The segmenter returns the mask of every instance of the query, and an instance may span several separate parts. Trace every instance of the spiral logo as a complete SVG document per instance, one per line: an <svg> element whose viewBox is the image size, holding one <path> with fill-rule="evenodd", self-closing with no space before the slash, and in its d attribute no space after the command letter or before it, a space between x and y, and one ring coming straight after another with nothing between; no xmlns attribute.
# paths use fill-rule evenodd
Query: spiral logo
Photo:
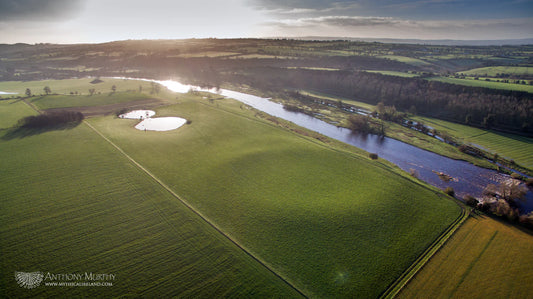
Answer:
<svg viewBox="0 0 533 299"><path fill-rule="evenodd" d="M16 270L15 274L15 278L20 286L29 289L35 288L35 287L39 286L42 281L43 281L44 275L42 272L17 272Z"/></svg>

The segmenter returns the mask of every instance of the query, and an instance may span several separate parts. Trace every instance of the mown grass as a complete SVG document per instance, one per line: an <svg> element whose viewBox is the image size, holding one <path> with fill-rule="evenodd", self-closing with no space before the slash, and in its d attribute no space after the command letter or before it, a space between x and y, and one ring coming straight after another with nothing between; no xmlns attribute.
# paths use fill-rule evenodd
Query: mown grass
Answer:
<svg viewBox="0 0 533 299"><path fill-rule="evenodd" d="M89 95L89 89L95 88L95 93L109 94L113 85L116 85L116 92L127 91L138 91L140 86L142 87L143 91L148 92L151 90L151 86L150 82L134 80L129 80L106 78L100 78L103 82L96 84L89 83L95 79L93 78L84 78L80 79L51 80L35 81L6 81L0 82L0 91L9 92L17 92L17 95L10 95L13 96L25 96L25 92L28 87L31 90L32 94L37 95L45 94L44 89L45 86L50 86L52 93L64 94L68 94L77 92L81 95ZM4 95L4 97L8 97L8 95Z"/></svg>
<svg viewBox="0 0 533 299"><path fill-rule="evenodd" d="M497 82L480 80L468 79L453 78L447 77L432 77L427 79L433 81L438 81L446 83L461 85L477 87L481 87L495 89L511 90L528 92L533 94L533 86L531 85L508 83Z"/></svg>
<svg viewBox="0 0 533 299"><path fill-rule="evenodd" d="M445 131L459 138L464 142L473 144L481 147L493 153L497 153L499 156L514 160L519 164L529 168L533 168L533 139L527 137L490 131L459 124L431 118L423 117L414 117L413 120L420 121L440 131Z"/></svg>
<svg viewBox="0 0 533 299"><path fill-rule="evenodd" d="M389 59L409 64L415 66L426 66L432 64L428 62L420 59L410 57L395 55L381 55L383 56L378 56L378 58L382 58Z"/></svg>
<svg viewBox="0 0 533 299"><path fill-rule="evenodd" d="M385 75L402 77L406 77L411 78L420 76L417 74L410 73L395 71L388 71L370 70L365 70L365 72L377 73Z"/></svg>
<svg viewBox="0 0 533 299"><path fill-rule="evenodd" d="M32 97L29 101L41 110L55 108L81 107L90 106L99 106L147 99L151 96L137 92L117 92L115 93L96 94L91 96L87 95L49 95Z"/></svg>
<svg viewBox="0 0 533 299"><path fill-rule="evenodd" d="M208 225L118 152L85 124L69 130L51 131L26 137L0 138L0 151L5 159L0 159L0 252L0 297L145 297L298 297L296 292ZM43 285L31 290L20 287L15 280L14 271L54 273L104 273L117 275L112 287L47 287ZM3 137L6 131L0 131Z"/></svg>
<svg viewBox="0 0 533 299"><path fill-rule="evenodd" d="M24 117L37 114L38 113L27 105L27 104L20 100L0 100L0 129L4 129L9 128L17 124L18 121Z"/></svg>
<svg viewBox="0 0 533 299"><path fill-rule="evenodd" d="M506 66L496 66L492 67L486 67L473 69L466 71L460 72L466 75L477 76L486 76L495 77L499 74L525 75L533 75L533 67Z"/></svg>
<svg viewBox="0 0 533 299"><path fill-rule="evenodd" d="M399 294L398 298L527 298L531 296L531 285L533 285L533 274L531 270L533 266L533 236L511 226L487 217L478 217L469 219L444 246Z"/></svg>
<svg viewBox="0 0 533 299"><path fill-rule="evenodd" d="M255 118L253 112L230 100L217 100L212 104L180 98L179 104L157 109L158 116L179 116L191 120L192 124L183 127L176 131L162 132L144 132L133 129L136 121L106 117L89 119L90 123L209 218L219 227L284 276L288 278L307 294L322 297L376 297L388 287L460 213L460 208L433 189L417 184L376 161L328 148L319 142L304 138Z"/></svg>

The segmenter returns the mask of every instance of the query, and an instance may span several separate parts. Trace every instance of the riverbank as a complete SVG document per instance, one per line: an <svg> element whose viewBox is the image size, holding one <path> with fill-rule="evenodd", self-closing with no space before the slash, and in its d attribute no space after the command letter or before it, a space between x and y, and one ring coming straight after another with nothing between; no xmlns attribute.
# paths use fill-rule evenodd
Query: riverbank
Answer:
<svg viewBox="0 0 533 299"><path fill-rule="evenodd" d="M443 141L439 136L435 137L393 122L387 121L385 127L385 134L386 136L431 152L456 160L466 161L474 165L508 174L515 172L523 173L528 176L533 176L533 170L516 162L512 157L509 157L508 151L512 153L508 148L497 147L503 153L498 155L484 148L479 148L479 145L471 143L465 136L456 134L457 130L448 129L443 125L435 126L443 135L451 135L451 137L461 143L465 142L470 147L476 147L476 152L483 153L480 155L474 155L461 151L458 145L452 145ZM311 107L295 99L289 97L282 93L264 92L251 88L237 85L228 84L223 87L233 89L263 97L271 98L272 101L288 106L297 107L301 112L322 120L333 125L349 129L348 118L355 113L346 112L346 109L340 109L329 103L324 103L318 108L317 106ZM310 91L299 91L300 93L323 99L327 101L332 101L341 103L346 106L350 106L371 112L376 110L376 106L365 103L338 97ZM427 117L419 117L409 116L408 119L418 120L423 119L432 126L436 123L444 122ZM500 143L511 143L515 146L522 146L524 149L527 145L518 143L511 141L502 140ZM455 124L456 128L463 125ZM494 157L496 157L498 163L495 163ZM472 127L471 130L479 130Z"/></svg>
<svg viewBox="0 0 533 299"><path fill-rule="evenodd" d="M223 96L232 98L270 115L290 121L298 125L332 138L360 148L370 153L374 153L396 165L406 172L442 190L447 189L453 190L456 197L461 198L468 196L473 196L479 199L482 198L483 192L488 185L498 185L509 180L510 176L490 169L479 167L471 163L461 160L452 159L391 138L368 134L369 135L355 134L350 130L339 126L333 125L304 113L297 112L284 109L282 104L255 95L224 89L208 89L196 87L192 87L193 90L217 93ZM522 213L529 213L530 207L529 200L521 206ZM450 180L443 180L442 176L454 178ZM531 198L531 190L527 194L527 199ZM157 81L163 85L169 84L162 81ZM183 85L179 90L183 92Z"/></svg>

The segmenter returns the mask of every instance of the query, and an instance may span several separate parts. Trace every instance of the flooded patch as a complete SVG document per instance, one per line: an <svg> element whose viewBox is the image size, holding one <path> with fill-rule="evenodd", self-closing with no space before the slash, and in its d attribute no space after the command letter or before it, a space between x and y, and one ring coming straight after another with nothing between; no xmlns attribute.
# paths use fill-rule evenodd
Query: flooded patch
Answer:
<svg viewBox="0 0 533 299"><path fill-rule="evenodd" d="M156 114L155 111L149 110L135 110L124 114L119 115L119 118L134 119L144 119L149 118Z"/></svg>
<svg viewBox="0 0 533 299"><path fill-rule="evenodd" d="M135 126L136 129L145 131L149 130L154 131L167 131L174 130L178 128L187 123L187 120L179 117L166 117L150 118L156 114L155 111L149 110L136 110L123 114L119 115L119 118L128 119L138 119L143 120Z"/></svg>
<svg viewBox="0 0 533 299"><path fill-rule="evenodd" d="M173 130L178 128L185 124L186 120L182 118L176 117L160 117L158 118L149 118L145 119L135 126L136 129L141 130L166 131Z"/></svg>

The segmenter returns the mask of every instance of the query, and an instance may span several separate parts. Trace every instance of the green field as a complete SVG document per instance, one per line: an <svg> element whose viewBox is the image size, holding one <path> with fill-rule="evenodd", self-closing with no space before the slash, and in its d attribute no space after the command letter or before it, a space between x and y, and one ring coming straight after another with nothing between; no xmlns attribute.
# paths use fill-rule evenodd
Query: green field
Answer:
<svg viewBox="0 0 533 299"><path fill-rule="evenodd" d="M25 92L28 87L31 90L32 94L37 95L44 94L44 86L50 86L52 93L65 94L70 94L70 92L77 92L81 95L89 95L89 89L95 88L95 94L101 93L102 95L109 94L113 85L116 85L116 92L125 91L138 91L140 85L145 92L151 91L151 86L150 82L134 80L130 80L106 78L100 78L103 82L95 84L89 83L95 79L93 78L85 78L81 79L50 80L40 81L29 81L25 82L19 81L6 81L0 82L0 91L7 92L15 92L19 94L15 95L5 95L2 97L15 96L25 96Z"/></svg>
<svg viewBox="0 0 533 299"><path fill-rule="evenodd" d="M460 213L459 206L431 188L415 183L387 164L333 148L283 129L254 117L256 113L231 100L218 100L211 104L199 97L181 96L175 105L157 109L157 116L179 116L191 120L192 124L170 132L144 132L133 129L136 121L105 117L92 118L86 121L120 148L121 152L84 124L70 130L58 130L17 138L15 133L0 139L0 151L11 158L0 161L2 172L0 192L2 267L1 288L14 296L28 294L15 283L13 271L83 272L117 273L116 285L103 291L110 296L129 294L135 296L216 296L291 297L297 295L287 284L241 250L190 210L126 158L126 153L165 184L226 234L308 295L322 297L376 297L388 287ZM30 295L99 294L100 290L48 288L36 288Z"/></svg>
<svg viewBox="0 0 533 299"><path fill-rule="evenodd" d="M55 108L83 107L107 105L147 99L147 95L136 92L117 92L115 93L96 94L91 96L87 95L58 95L38 96L32 97L29 101L41 110Z"/></svg>
<svg viewBox="0 0 533 299"><path fill-rule="evenodd" d="M430 65L430 63L426 61L416 58L409 57L396 55L384 55L376 57L381 58L389 59L409 64L415 66L425 66Z"/></svg>
<svg viewBox="0 0 533 299"><path fill-rule="evenodd" d="M435 128L439 131L445 131L459 138L464 142L473 144L506 158L515 160L519 164L529 168L533 168L533 139L531 138L515 135L502 133L480 129L468 126L431 118L423 117L414 117L413 119L417 121L421 121L425 124Z"/></svg>
<svg viewBox="0 0 533 299"><path fill-rule="evenodd" d="M0 100L0 130L3 129L9 128L17 124L20 119L26 116L33 115L37 114L37 112L30 108L27 104L20 100Z"/></svg>
<svg viewBox="0 0 533 299"><path fill-rule="evenodd" d="M473 76L484 76L495 77L499 74L523 75L533 75L533 67L529 67L507 66L496 66L494 67L487 67L472 69L467 71L461 72L466 75Z"/></svg>
<svg viewBox="0 0 533 299"><path fill-rule="evenodd" d="M365 72L376 73L382 74L385 75L402 77L406 77L411 78L420 76L417 74L410 73L395 71L387 71L369 70L365 70Z"/></svg>
<svg viewBox="0 0 533 299"><path fill-rule="evenodd" d="M531 298L531 285L533 285L533 273L531 269L533 265L533 236L511 226L486 217L480 217L469 219L448 242L429 262L400 293L397 298Z"/></svg>
<svg viewBox="0 0 533 299"><path fill-rule="evenodd" d="M470 86L477 87L481 87L495 89L511 90L528 92L529 93L533 93L533 85L527 85L510 83L506 83L489 81L469 79L465 79L445 77L431 77L433 78L428 78L428 80L460 85Z"/></svg>
<svg viewBox="0 0 533 299"><path fill-rule="evenodd" d="M229 296L243 297L256 296L298 296L293 290L201 220L143 172L138 169L86 125L82 124L71 130L51 131L29 137L0 139L0 150L8 159L1 159L0 194L0 215L2 225L0 229L1 266L0 297L70 297L89 296L110 297L121 296L150 297L156 294L165 297L177 296L206 297ZM14 271L65 273L111 273L117 275L112 287L40 287L30 290L19 287L14 278Z"/></svg>
<svg viewBox="0 0 533 299"><path fill-rule="evenodd" d="M190 202L221 228L292 281L307 294L347 296L355 294L371 297L379 295L441 231L459 215L460 207L427 189L423 188L367 159L332 150L250 118L249 111L239 109L240 103L217 101L225 110L194 101L157 110L159 116L176 115L192 120L192 125L181 130L179 134L140 132L131 128L135 122L118 120L111 117L89 120L95 127Z"/></svg>

